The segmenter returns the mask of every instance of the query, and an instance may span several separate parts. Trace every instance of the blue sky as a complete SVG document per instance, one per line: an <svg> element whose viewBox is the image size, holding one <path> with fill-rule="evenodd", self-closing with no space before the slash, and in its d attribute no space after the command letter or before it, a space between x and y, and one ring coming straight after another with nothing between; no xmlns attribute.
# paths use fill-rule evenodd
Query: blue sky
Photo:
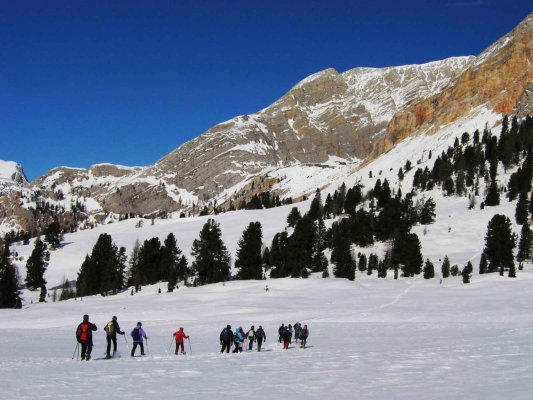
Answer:
<svg viewBox="0 0 533 400"><path fill-rule="evenodd" d="M62 165L87 167L94 163L109 162L127 165L147 165L153 163L186 141L199 135L213 125L237 115L252 113L272 103L300 80L315 72L330 67L343 71L359 66L377 67L428 62L452 56L475 55L513 28L533 10L529 1L458 0L398 1L185 1L80 1L76 0L0 1L0 159L21 162L29 179L34 179L54 167Z"/></svg>

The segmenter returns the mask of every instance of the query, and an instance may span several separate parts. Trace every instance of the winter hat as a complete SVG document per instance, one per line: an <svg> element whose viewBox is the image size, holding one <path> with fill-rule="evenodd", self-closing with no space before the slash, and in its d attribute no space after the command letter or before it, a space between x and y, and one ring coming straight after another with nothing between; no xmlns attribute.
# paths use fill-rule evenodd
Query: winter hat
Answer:
<svg viewBox="0 0 533 400"><path fill-rule="evenodd" d="M251 329L252 330L254 330L254 326L252 324Z"/></svg>
<svg viewBox="0 0 533 400"><path fill-rule="evenodd" d="M89 317L86 313L83 317L83 321L85 322L89 321Z"/></svg>
<svg viewBox="0 0 533 400"><path fill-rule="evenodd" d="M231 329L232 328L231 325L228 324L227 327L227 329Z"/></svg>
<svg viewBox="0 0 533 400"><path fill-rule="evenodd" d="M115 317L114 315L112 318L113 321L116 321L117 319L116 315Z"/></svg>
<svg viewBox="0 0 533 400"><path fill-rule="evenodd" d="M142 326L142 324L143 323L139 322L138 321L137 326Z"/></svg>

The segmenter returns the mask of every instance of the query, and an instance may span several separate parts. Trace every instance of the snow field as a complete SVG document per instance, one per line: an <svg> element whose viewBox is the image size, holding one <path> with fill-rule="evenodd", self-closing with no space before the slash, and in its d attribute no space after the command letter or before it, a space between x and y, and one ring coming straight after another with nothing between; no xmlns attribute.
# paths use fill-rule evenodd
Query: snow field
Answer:
<svg viewBox="0 0 533 400"><path fill-rule="evenodd" d="M236 282L193 288L181 288L171 294L157 294L157 285L147 287L132 297L128 292L107 298L95 297L48 304L37 304L20 311L3 309L0 315L0 384L4 399L65 398L72 399L110 395L133 399L181 397L203 399L218 397L270 399L289 395L294 398L437 399L466 398L500 399L527 399L533 386L531 382L533 347L533 316L530 311L533 275L531 264L525 271L518 271L518 279L503 278L493 274L483 276L464 286L459 279L450 279L440 286L437 280L426 281L422 279L376 280L359 274L355 282L321 278ZM149 336L146 357L130 359L124 338L118 337L120 359L84 362L70 360L75 347L74 331L85 312L99 328L94 337L93 357L102 357L105 350L104 324L116 314L122 329L129 333L139 319ZM219 355L219 332L228 323L248 330L251 324L262 324L267 336L264 352ZM277 341L277 329L281 322L293 324L298 321L309 325L310 335L306 351L293 346L286 352ZM190 336L194 354L177 357L168 352L171 336L181 325Z"/></svg>

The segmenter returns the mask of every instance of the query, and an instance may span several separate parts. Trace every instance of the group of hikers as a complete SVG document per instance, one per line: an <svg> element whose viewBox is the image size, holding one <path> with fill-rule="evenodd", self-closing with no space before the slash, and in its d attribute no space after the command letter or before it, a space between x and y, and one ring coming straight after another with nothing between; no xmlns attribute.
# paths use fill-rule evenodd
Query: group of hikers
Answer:
<svg viewBox="0 0 533 400"><path fill-rule="evenodd" d="M290 323L287 327L282 323L278 330L279 338L279 343L283 343L284 349L288 349L289 345L292 341L293 333L294 335L295 343L298 344L298 339L300 342L301 348L305 348L307 339L309 335L309 331L307 325L301 326L300 322L296 322L293 327Z"/></svg>
<svg viewBox="0 0 533 400"><path fill-rule="evenodd" d="M229 353L233 343L234 347L232 353L242 352L246 342L248 342L248 351L252 351L254 343L257 343L257 351L261 351L262 345L266 340L266 335L261 325L257 329L252 325L250 329L245 333L242 327L238 327L233 333L231 325L227 325L220 333L220 337L221 353ZM89 315L84 315L83 320L78 326L76 330L76 338L79 346L81 346L81 360L90 360L93 346L93 338L92 332L97 331L97 326L93 323L89 321ZM309 334L307 324L302 327L300 323L296 323L293 328L290 323L287 327L283 323L278 331L279 335L279 342L284 342L284 349L288 349L292 339L293 333L297 344L300 339L302 349L305 348L306 341ZM116 316L113 316L110 322L107 323L105 327L107 346L105 355L105 359L109 359L115 356L117 351L117 334L125 335L125 332L120 329ZM143 341L148 339L147 335L142 327L142 323L138 322L129 335L132 337L133 344L130 357L134 357L138 346L141 352L141 356L145 355L144 345ZM175 344L175 354L185 354L184 340L191 338L185 332L183 326L177 331L172 334ZM113 345L113 351L111 354L111 345Z"/></svg>

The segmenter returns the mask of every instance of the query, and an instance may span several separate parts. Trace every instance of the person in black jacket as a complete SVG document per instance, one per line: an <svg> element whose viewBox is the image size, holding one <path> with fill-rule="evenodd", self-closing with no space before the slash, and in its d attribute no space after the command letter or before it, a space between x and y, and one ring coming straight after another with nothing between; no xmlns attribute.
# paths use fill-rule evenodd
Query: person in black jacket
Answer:
<svg viewBox="0 0 533 400"><path fill-rule="evenodd" d="M107 334L106 336L107 342L106 359L108 359L115 356L117 349L117 333L121 335L125 335L125 332L121 331L116 316L113 316L111 321L106 325L104 329ZM113 354L111 357L110 351L111 347L111 343L113 343Z"/></svg>
<svg viewBox="0 0 533 400"><path fill-rule="evenodd" d="M284 349L288 349L290 344L292 340L292 334L291 329L290 331L288 327L285 327L285 329L282 335L283 340L284 344Z"/></svg>
<svg viewBox="0 0 533 400"><path fill-rule="evenodd" d="M282 337L284 332L286 328L284 325L284 323L281 323L283 324L279 327L278 331L279 337L279 343L282 343Z"/></svg>
<svg viewBox="0 0 533 400"><path fill-rule="evenodd" d="M92 332L97 330L97 326L89 321L89 316L84 314L82 323L79 324L76 331L76 337L77 341L81 344L81 359L87 361L91 359L91 354L93 345L92 336Z"/></svg>
<svg viewBox="0 0 533 400"><path fill-rule="evenodd" d="M255 339L257 343L257 347L259 352L261 351L261 348L263 341L266 341L266 335L261 325L260 325L258 329L256 330L255 335Z"/></svg>
<svg viewBox="0 0 533 400"><path fill-rule="evenodd" d="M234 339L234 335L231 329L231 325L227 325L227 327L222 330L220 334L220 343L222 347L221 349L221 353L222 353L226 350L227 353L229 353L231 345Z"/></svg>

